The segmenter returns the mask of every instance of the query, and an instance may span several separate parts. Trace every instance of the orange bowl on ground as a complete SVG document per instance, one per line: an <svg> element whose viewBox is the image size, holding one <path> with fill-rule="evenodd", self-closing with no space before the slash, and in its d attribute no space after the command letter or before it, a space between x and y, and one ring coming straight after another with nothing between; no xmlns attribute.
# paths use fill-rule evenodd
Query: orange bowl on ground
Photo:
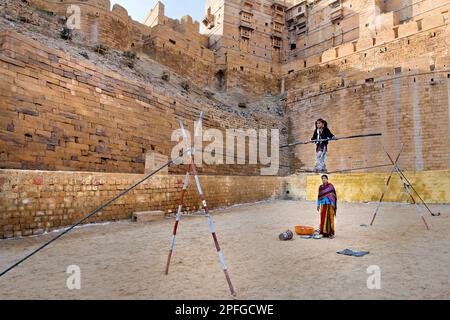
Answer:
<svg viewBox="0 0 450 320"><path fill-rule="evenodd" d="M313 227L303 226L295 226L295 231L297 234L298 235L310 235L314 234L314 229Z"/></svg>

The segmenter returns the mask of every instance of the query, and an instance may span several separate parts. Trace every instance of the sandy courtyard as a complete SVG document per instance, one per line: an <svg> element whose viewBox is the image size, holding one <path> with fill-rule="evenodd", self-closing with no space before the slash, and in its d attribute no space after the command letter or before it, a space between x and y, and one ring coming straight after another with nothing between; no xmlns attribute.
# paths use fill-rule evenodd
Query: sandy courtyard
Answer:
<svg viewBox="0 0 450 320"><path fill-rule="evenodd" d="M425 216L431 228L428 232L411 205L383 204L374 226L369 228L359 226L369 223L376 204L340 203L336 224L336 238L318 240L295 237L291 242L278 241L278 234L298 224L317 226L319 217L313 202L301 201L274 201L241 206L217 211L213 215L219 239L233 283L238 293L237 299L450 299L450 206L431 206L442 213L441 217ZM54 243L0 279L0 299L231 299L225 279L204 217L184 217L180 226L170 273L167 277L163 274L168 250L169 240L174 220L170 218L155 223L137 224L128 221L103 225L86 226L75 230ZM56 234L37 237L0 241L0 270L4 269ZM81 270L81 290L69 290L65 284L69 275L65 272L69 265L78 265ZM367 289L367 268L372 265L380 266L381 274L381 290ZM354 257L338 255L336 251L347 249L371 251L367 257Z"/></svg>

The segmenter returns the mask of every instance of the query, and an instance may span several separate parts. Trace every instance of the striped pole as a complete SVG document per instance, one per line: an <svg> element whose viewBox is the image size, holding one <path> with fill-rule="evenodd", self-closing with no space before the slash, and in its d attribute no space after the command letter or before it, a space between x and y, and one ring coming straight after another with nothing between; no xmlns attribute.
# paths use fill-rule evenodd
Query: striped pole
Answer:
<svg viewBox="0 0 450 320"><path fill-rule="evenodd" d="M170 245L168 257L165 272L166 275L168 275L171 259L174 249L176 236L179 223L181 219L181 213L184 202L184 198L186 193L189 181L190 176L189 172L187 172L185 177L183 186L180 198L178 209L177 211L175 224L173 229L173 233L170 241Z"/></svg>
<svg viewBox="0 0 450 320"><path fill-rule="evenodd" d="M385 195L385 193L386 193L393 174L395 170L395 167L399 159L401 154L403 151L404 146L402 143L401 149L395 161L391 170L384 188L384 190L381 196L374 214L372 220L370 224L370 226L373 226L374 221L378 212Z"/></svg>
<svg viewBox="0 0 450 320"><path fill-rule="evenodd" d="M208 226L212 236L217 252L220 261L221 267L225 275L226 280L228 284L231 295L235 296L236 293L232 284L225 261L224 256L220 247L217 236L214 223L209 211L199 180L194 162L192 161L191 168L194 175L195 180L197 188L199 193L199 197L202 203L203 209L208 220Z"/></svg>
<svg viewBox="0 0 450 320"><path fill-rule="evenodd" d="M208 220L208 226L213 238L214 242L219 258L222 270L223 270L228 284L231 295L235 296L236 294L230 278L223 254L219 245L212 217L210 216L206 201L200 183L195 165L194 156L195 149L187 145L186 150L190 159L189 169L186 175L181 195L172 236L170 243L170 247L165 274L167 275L169 270L170 262L173 252L178 225L181 218L181 211L184 204L184 198L188 185L190 174L194 175L194 177L203 209ZM202 120L205 113L201 112L198 123L194 131L195 136L199 135ZM182 119L178 119L184 138L188 141L188 137Z"/></svg>
<svg viewBox="0 0 450 320"><path fill-rule="evenodd" d="M187 189L190 177L190 164L188 171L186 174L183 185L181 193L177 212L176 216L176 220L174 225L172 234L169 247L169 252L166 265L165 275L168 275L169 271L170 264L174 249L177 231L181 218L181 214L184 203L184 199ZM192 151L191 147L188 143L188 137L181 117L178 121L184 138L186 143L185 149L185 153L187 153L189 157L190 161L192 161ZM201 116L202 118L202 113Z"/></svg>

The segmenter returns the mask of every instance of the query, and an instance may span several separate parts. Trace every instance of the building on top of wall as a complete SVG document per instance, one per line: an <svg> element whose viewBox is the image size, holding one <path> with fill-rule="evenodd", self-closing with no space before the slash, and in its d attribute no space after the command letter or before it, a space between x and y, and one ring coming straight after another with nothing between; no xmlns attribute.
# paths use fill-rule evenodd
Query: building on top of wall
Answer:
<svg viewBox="0 0 450 320"><path fill-rule="evenodd" d="M75 30L84 35L84 41L93 44L101 44L108 47L120 50L129 50L133 48L138 48L142 46L143 36L149 33L149 28L143 28L143 25L131 19L126 9L118 4L116 4L111 8L110 0L86 0L82 1L72 0L28 0L32 6L46 10L60 16L70 17L78 12L80 14L79 29ZM74 10L75 6L80 10Z"/></svg>
<svg viewBox="0 0 450 320"><path fill-rule="evenodd" d="M204 14L201 23L193 20L189 15L177 20L165 16L164 3L157 2L147 15L143 23L132 21L126 9L116 4L111 8L110 0L89 0L85 1L65 0L30 0L31 4L54 12L59 15L68 16L67 8L74 4L81 7L81 31L88 41L121 50L142 50L155 60L172 68L201 86L211 86L227 92L234 91L256 95L276 95L284 91L283 79L288 74L403 37L421 32L422 27L447 19L450 0L390 0L206 0Z"/></svg>
<svg viewBox="0 0 450 320"><path fill-rule="evenodd" d="M164 5L159 1L146 18L144 23L152 28L163 25L168 30L176 31L190 44L185 47L202 47L201 51L211 59L196 57L204 60L205 65L211 64L207 69L202 84L216 82L218 89L259 95L264 94L276 95L284 91L283 79L287 71L298 70L311 67L329 60L385 43L405 35L408 31L419 32L411 24L420 24L422 20L438 15L438 21L450 6L450 0L424 0L419 2L410 0L284 0L206 0L201 33L197 22L172 20L164 15ZM159 32L162 39L164 32ZM214 81L206 80L214 77ZM155 37L159 36L154 32Z"/></svg>

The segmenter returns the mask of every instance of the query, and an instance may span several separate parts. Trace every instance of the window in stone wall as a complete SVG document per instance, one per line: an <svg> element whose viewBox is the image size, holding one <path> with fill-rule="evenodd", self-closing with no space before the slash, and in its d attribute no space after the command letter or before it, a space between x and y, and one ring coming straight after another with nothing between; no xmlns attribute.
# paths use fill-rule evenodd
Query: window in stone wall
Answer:
<svg viewBox="0 0 450 320"><path fill-rule="evenodd" d="M273 43L273 47L277 48L281 48L282 46L282 39L277 37L275 37L272 39Z"/></svg>
<svg viewBox="0 0 450 320"><path fill-rule="evenodd" d="M217 84L218 82L218 88L219 90L223 90L225 87L226 83L225 72L223 70L219 70L216 74Z"/></svg>
<svg viewBox="0 0 450 320"><path fill-rule="evenodd" d="M240 31L241 37L245 38L250 39L252 33L251 29L243 28L241 28Z"/></svg>
<svg viewBox="0 0 450 320"><path fill-rule="evenodd" d="M251 14L244 12L241 13L241 18L243 21L251 23L252 22L252 18Z"/></svg>
<svg viewBox="0 0 450 320"><path fill-rule="evenodd" d="M422 31L422 18L421 20L417 20L417 25L418 31Z"/></svg>

